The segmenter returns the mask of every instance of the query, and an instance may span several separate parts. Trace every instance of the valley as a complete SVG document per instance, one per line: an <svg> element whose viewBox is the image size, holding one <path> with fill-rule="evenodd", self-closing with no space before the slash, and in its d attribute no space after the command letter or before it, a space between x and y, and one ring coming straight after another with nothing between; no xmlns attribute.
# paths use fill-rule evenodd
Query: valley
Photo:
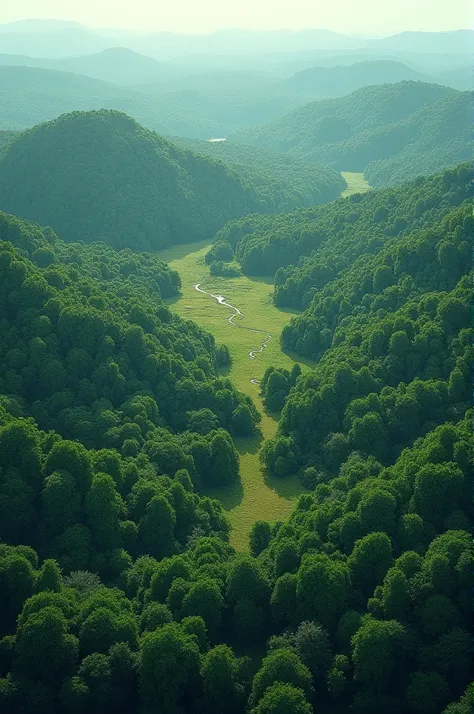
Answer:
<svg viewBox="0 0 474 714"><path fill-rule="evenodd" d="M278 415L265 413L259 394L259 386L253 380L260 380L268 366L291 368L297 360L304 371L308 364L281 351L279 337L284 326L290 319L293 313L275 308L272 299L273 282L267 278L250 278L243 276L232 279L210 276L204 257L210 246L208 241L177 246L161 251L157 255L181 275L182 285L181 295L167 301L169 307L183 318L193 320L213 335L218 343L227 343L232 357L232 363L228 375L236 387L251 397L262 415L259 435L248 438L236 438L236 444L240 457L241 481L207 492L220 500L231 521L231 543L238 550L247 549L250 529L256 520L263 519L274 521L287 517L294 508L294 503L303 489L297 476L282 480L266 476L259 462L259 453L264 441L276 436ZM205 293L194 289L197 283L208 292L225 296L227 302L238 307L242 314L241 326L263 330L273 336L264 349L251 360L248 353L259 348L263 335L238 328L227 320L234 312Z"/></svg>
<svg viewBox="0 0 474 714"><path fill-rule="evenodd" d="M292 512L297 498L305 490L296 475L283 479L268 476L260 464L259 455L264 442L276 435L279 415L266 412L261 401L258 382L269 365L290 369L297 361L304 372L312 363L282 351L280 345L281 331L296 311L277 309L273 302L273 280L267 277L241 276L234 278L211 276L203 258L211 245L208 240L171 247L160 252L156 255L179 273L182 283L181 295L168 299L168 306L184 319L191 319L212 334L218 343L228 344L233 362L227 374L236 387L252 398L262 416L259 436L235 439L240 458L241 481L207 492L220 500L231 521L231 544L238 550L248 549L248 537L253 524L262 518L271 522L285 518ZM342 172L348 186L341 196L371 190L362 173ZM225 303L215 300L216 296L224 297ZM265 341L265 335L271 335L271 340ZM267 342L260 352L262 342ZM235 312L235 320L229 320ZM227 304L239 310L231 309Z"/></svg>

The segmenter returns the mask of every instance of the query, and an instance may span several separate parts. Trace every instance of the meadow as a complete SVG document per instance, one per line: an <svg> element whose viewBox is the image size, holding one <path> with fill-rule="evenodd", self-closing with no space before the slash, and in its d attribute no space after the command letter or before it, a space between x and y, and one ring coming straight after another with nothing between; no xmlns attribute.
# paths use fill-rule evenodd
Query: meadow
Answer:
<svg viewBox="0 0 474 714"><path fill-rule="evenodd" d="M347 188L342 192L341 196L346 197L352 194L357 193L364 193L370 190L371 186L364 177L364 173L346 172L341 172L343 177L347 183Z"/></svg>
<svg viewBox="0 0 474 714"><path fill-rule="evenodd" d="M300 360L280 350L280 334L283 327L291 318L293 312L278 310L272 302L273 281L268 278L249 277L227 278L210 276L204 257L210 246L209 241L180 245L162 251L157 255L180 273L182 284L181 296L167 301L169 307L183 318L192 319L213 334L217 342L228 344L233 362L227 374L238 389L251 396L262 415L259 434L251 438L235 440L240 455L241 481L225 489L219 489L209 494L220 500L228 514L232 525L231 542L239 551L248 548L248 536L253 523L261 517L272 522L286 517L292 510L296 499L303 490L297 477L281 480L268 478L260 466L259 452L264 440L273 437L277 428L277 416L265 413L259 394L259 386L251 380L260 380L268 366L291 368L297 360L303 369L308 367ZM268 331L273 337L263 352L250 359L249 352L259 347L264 335L238 329L227 321L232 311L209 296L199 292L194 287L198 282L206 291L225 296L226 300L241 310L243 318L236 317L236 323Z"/></svg>

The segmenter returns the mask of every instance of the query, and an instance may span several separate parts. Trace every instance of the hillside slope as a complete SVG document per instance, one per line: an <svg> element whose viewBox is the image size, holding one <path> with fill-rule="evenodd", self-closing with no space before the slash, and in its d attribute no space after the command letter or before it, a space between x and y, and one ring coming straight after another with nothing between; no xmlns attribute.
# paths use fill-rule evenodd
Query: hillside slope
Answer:
<svg viewBox="0 0 474 714"><path fill-rule="evenodd" d="M127 246L137 249L152 250L174 243L201 239L212 235L227 219L265 208L255 191L244 186L240 178L221 164L178 148L170 142L142 128L132 118L117 112L105 111L69 114L25 132L4 148L0 158L0 208L43 225L50 225L68 241L81 239L87 242L99 239L121 248Z"/></svg>
<svg viewBox="0 0 474 714"><path fill-rule="evenodd" d="M371 161L383 162L372 169L368 175L371 185L388 185L420 174L438 171L470 158L472 154L472 144L470 136L470 120L472 95L429 83L402 82L363 88L346 97L312 103L265 125L242 130L231 135L228 140L267 148L346 171L364 172Z"/></svg>
<svg viewBox="0 0 474 714"><path fill-rule="evenodd" d="M227 140L255 146L259 146L287 153L299 157L311 156L319 147L338 142L362 132L372 130L406 118L423 107L428 102L432 102L454 94L455 90L428 83L401 82L391 85L378 85L361 88L348 96L312 102L267 124L253 127L233 133Z"/></svg>
<svg viewBox="0 0 474 714"><path fill-rule="evenodd" d="M185 112L178 104L161 97L148 97L131 89L70 72L22 66L0 66L0 129L22 129L56 118L59 114L80 110L98 110L103 108L119 110L128 113L148 128L164 134L180 134L192 136L207 137L214 135L218 128L216 122L199 111L199 107L187 106Z"/></svg>

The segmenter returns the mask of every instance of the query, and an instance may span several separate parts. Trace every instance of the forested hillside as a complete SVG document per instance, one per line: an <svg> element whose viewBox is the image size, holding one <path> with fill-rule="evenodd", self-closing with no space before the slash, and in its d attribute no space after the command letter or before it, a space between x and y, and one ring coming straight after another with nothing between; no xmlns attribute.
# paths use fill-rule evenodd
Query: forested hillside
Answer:
<svg viewBox="0 0 474 714"><path fill-rule="evenodd" d="M308 288L312 273L316 279L326 270L326 284L319 288L313 285L311 303L304 313L293 320L282 332L283 346L319 360L315 371L307 378L300 380L287 401L280 424L281 436L290 436L301 449L302 459L309 450L322 458L327 437L329 455L332 437L341 445L367 451L388 465L402 448L437 423L446 421L465 410L469 399L468 382L472 360L469 328L470 292L468 279L473 222L471 214L470 166L464 166L431 180L431 187L442 182L445 192L444 200L426 212L416 226L407 226L398 233L387 232L385 238L364 246L348 243L343 262L339 258L343 236L301 263L300 268L277 293L277 300L285 301L285 288L297 295L300 280ZM416 185L404 189L416 201Z"/></svg>
<svg viewBox="0 0 474 714"><path fill-rule="evenodd" d="M345 187L344 180L340 173L328 168L296 159L292 157L268 150L222 141L202 141L173 137L171 141L194 152L210 156L237 170L246 184L258 188L260 195L265 196L269 207L273 206L275 212L283 212L298 207L317 205L328 202L338 197Z"/></svg>
<svg viewBox="0 0 474 714"><path fill-rule="evenodd" d="M51 225L65 240L104 241L118 248L129 247L139 250L156 250L167 245L209 238L228 220L248 213L278 210L284 200L282 187L273 179L266 185L263 173L258 175L254 185L247 171L241 175L238 169L178 147L169 141L144 129L128 116L117 112L103 110L89 113L75 112L21 134L0 152L0 208L44 225ZM335 197L345 185L335 172L321 170L320 201ZM290 188L289 201L295 196Z"/></svg>
<svg viewBox="0 0 474 714"><path fill-rule="evenodd" d="M296 210L288 214L270 215L250 215L228 223L215 235L215 246L230 244L245 273L251 275L263 274L275 277L275 303L281 307L306 308L315 294L362 254L376 253L385 241L407 229L418 227L443 215L448 208L469 196L470 171L463 172L460 181L451 179L452 173L448 171L443 175L416 179L405 186L369 192L342 199L320 207Z"/></svg>
<svg viewBox="0 0 474 714"><path fill-rule="evenodd" d="M283 152L295 157L333 167L341 171L365 172L372 186L394 185L421 174L433 173L471 158L473 151L473 143L470 131L470 117L472 113L472 95L436 85L418 82L402 82L362 88L347 97L311 103L292 113L264 125L242 130L231 135L229 140Z"/></svg>

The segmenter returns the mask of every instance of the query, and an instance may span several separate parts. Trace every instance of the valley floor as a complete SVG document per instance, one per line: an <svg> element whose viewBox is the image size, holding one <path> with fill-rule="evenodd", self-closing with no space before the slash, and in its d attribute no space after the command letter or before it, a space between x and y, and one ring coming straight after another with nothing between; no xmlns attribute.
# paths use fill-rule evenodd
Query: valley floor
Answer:
<svg viewBox="0 0 474 714"><path fill-rule="evenodd" d="M292 313L277 309L272 302L273 281L267 278L251 278L244 276L230 279L211 276L203 258L211 245L207 242L182 245L162 251L158 255L180 274L182 282L181 297L168 301L168 306L182 317L192 319L213 334L217 342L228 344L233 362L228 374L237 388L251 396L262 415L259 435L248 439L236 439L236 445L240 454L241 482L228 488L215 491L211 495L219 499L228 513L232 524L231 542L239 551L248 548L248 536L253 523L259 519L274 521L284 518L292 511L295 501L303 490L297 478L281 480L269 479L261 468L259 461L259 452L265 439L274 437L277 427L277 418L264 411L259 395L259 387L252 380L260 380L268 366L291 368L296 360L306 369L302 361L282 352L280 346L280 334L283 327L291 318ZM273 337L263 352L250 359L249 352L259 347L263 336L244 330L240 330L227 321L232 311L209 296L194 289L198 282L206 291L225 296L226 300L241 310L244 316L240 320L243 325L268 331Z"/></svg>

